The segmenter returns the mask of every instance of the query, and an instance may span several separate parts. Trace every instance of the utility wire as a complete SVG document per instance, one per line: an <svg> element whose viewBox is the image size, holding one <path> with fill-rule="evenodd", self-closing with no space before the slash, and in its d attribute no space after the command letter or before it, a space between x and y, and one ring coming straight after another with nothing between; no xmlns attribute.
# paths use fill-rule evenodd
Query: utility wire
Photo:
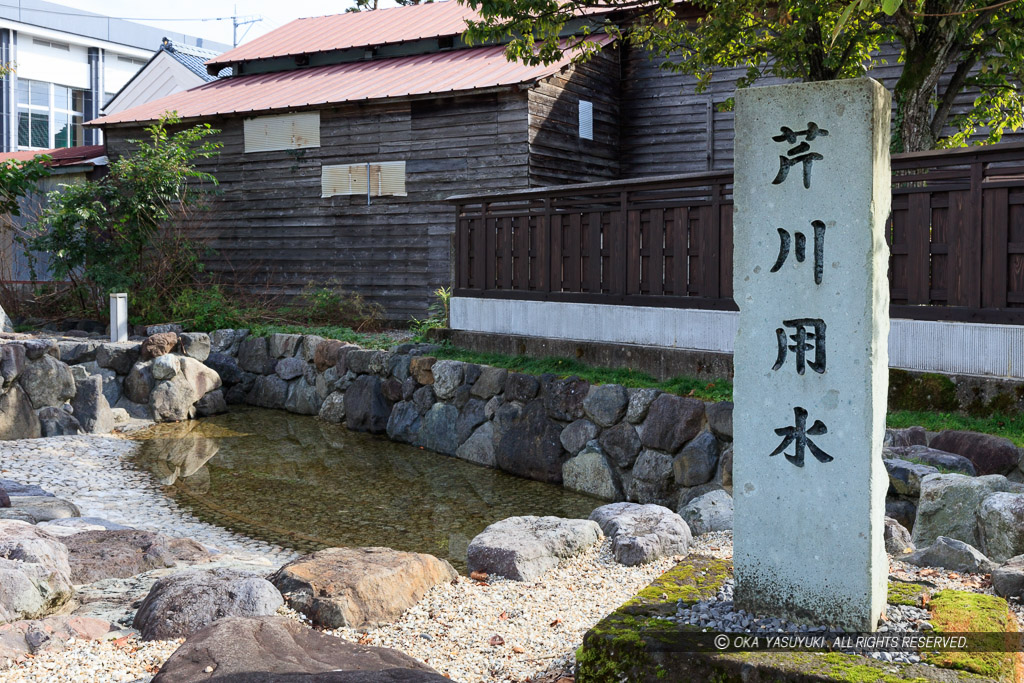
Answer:
<svg viewBox="0 0 1024 683"><path fill-rule="evenodd" d="M5 7L30 12L38 12L58 15L84 17L101 18L105 19L110 18L115 18L130 21L220 21L233 20L240 17L231 16L223 17L189 18L182 18L178 17L172 18L132 17L110 17L96 13L84 12L72 12L26 7L5 3L0 3L0 7Z"/></svg>

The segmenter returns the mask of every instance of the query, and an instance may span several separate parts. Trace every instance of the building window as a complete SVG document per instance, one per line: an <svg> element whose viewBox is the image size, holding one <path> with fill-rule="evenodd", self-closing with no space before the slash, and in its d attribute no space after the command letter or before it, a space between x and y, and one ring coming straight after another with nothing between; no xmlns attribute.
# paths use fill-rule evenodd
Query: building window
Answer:
<svg viewBox="0 0 1024 683"><path fill-rule="evenodd" d="M340 195L355 195L368 197L395 196L407 196L405 182L405 161L393 161L389 162L361 163L322 166L322 198Z"/></svg>
<svg viewBox="0 0 1024 683"><path fill-rule="evenodd" d="M244 153L311 148L320 147L320 115L318 111L289 114L261 116L244 120Z"/></svg>
<svg viewBox="0 0 1024 683"><path fill-rule="evenodd" d="M41 149L82 145L85 91L46 82L18 79L18 147Z"/></svg>
<svg viewBox="0 0 1024 683"><path fill-rule="evenodd" d="M579 125L579 135L580 139L593 140L593 103L590 101L579 100L579 107L578 121Z"/></svg>

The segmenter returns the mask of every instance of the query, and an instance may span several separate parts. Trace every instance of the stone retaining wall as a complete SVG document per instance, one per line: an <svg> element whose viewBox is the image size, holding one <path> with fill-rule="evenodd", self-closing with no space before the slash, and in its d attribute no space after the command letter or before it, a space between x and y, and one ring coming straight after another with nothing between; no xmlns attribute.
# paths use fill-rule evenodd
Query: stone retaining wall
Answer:
<svg viewBox="0 0 1024 683"><path fill-rule="evenodd" d="M132 418L161 421L182 420L224 409L222 396L217 391L222 383L216 373L203 364L211 346L208 335L200 333L189 334L166 330L139 342L112 343L80 338L42 339L19 337L0 339L0 440L108 432Z"/></svg>
<svg viewBox="0 0 1024 683"><path fill-rule="evenodd" d="M367 431L531 479L553 483L610 500L660 503L675 509L704 492L719 488L731 489L731 403L710 404L649 389L628 389L618 385L594 385L577 378L540 377L429 356L432 345L403 344L388 351L366 350L353 345L309 335L277 334L264 338L250 336L244 331L220 330L211 334L211 352L205 363L221 375L226 403L252 405L310 415L360 431Z"/></svg>

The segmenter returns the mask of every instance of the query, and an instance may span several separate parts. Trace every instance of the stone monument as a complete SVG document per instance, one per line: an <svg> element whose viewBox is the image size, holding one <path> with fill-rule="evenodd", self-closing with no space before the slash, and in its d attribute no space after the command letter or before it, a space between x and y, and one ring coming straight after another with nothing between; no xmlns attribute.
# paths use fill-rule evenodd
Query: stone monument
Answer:
<svg viewBox="0 0 1024 683"><path fill-rule="evenodd" d="M738 608L800 622L873 632L886 602L888 564L883 542L884 499L888 482L881 454L886 414L888 313L887 246L883 233L890 206L890 96L883 86L871 79L846 80L744 89L736 95L735 136L734 291L740 314L735 348L734 479L735 602Z"/></svg>

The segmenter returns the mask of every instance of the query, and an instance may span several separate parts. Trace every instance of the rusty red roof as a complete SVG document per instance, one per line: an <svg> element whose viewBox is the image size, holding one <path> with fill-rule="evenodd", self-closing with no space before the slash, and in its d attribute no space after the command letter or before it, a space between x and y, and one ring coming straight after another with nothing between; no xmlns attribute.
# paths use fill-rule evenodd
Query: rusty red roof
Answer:
<svg viewBox="0 0 1024 683"><path fill-rule="evenodd" d="M330 104L464 91L530 82L553 74L570 63L571 55L549 65L529 66L505 60L503 45L394 58L381 59L222 79L94 120L85 125L104 125L153 121L167 112L175 112L184 120L217 115L284 110ZM611 40L610 36L600 35L589 39L606 46Z"/></svg>
<svg viewBox="0 0 1024 683"><path fill-rule="evenodd" d="M452 0L442 2L298 19L278 29L228 51L206 62L208 66L223 65L252 60L308 54L359 47L376 46L442 36L458 35L466 29L465 20L479 17L475 11Z"/></svg>
<svg viewBox="0 0 1024 683"><path fill-rule="evenodd" d="M0 162L11 161L27 161L41 155L46 155L51 158L45 165L53 167L72 166L104 156L106 152L104 145L90 145L65 148L11 152L0 154Z"/></svg>

